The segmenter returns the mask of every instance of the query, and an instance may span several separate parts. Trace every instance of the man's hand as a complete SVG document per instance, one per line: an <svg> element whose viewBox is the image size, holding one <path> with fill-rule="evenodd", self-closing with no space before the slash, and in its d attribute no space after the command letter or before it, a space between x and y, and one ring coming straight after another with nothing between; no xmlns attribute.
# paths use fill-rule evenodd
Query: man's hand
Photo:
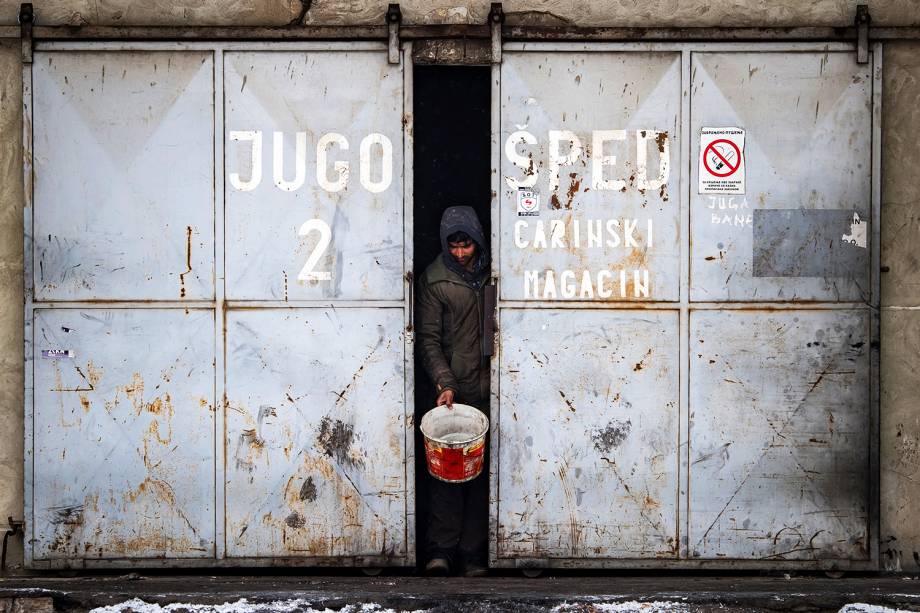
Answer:
<svg viewBox="0 0 920 613"><path fill-rule="evenodd" d="M452 409L453 402L454 396L454 391L450 389L446 389L441 392L437 399L436 404L437 406L446 405L448 409Z"/></svg>

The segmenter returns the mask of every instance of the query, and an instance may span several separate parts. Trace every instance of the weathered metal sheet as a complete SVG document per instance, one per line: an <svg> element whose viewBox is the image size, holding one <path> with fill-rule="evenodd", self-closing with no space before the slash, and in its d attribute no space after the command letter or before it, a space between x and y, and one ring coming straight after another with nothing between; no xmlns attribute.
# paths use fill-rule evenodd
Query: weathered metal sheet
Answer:
<svg viewBox="0 0 920 613"><path fill-rule="evenodd" d="M707 195L691 190L691 300L699 301L863 301L869 299L869 258L871 177L871 65L858 65L853 52L769 53L712 52L692 55L691 158L699 157L699 134L702 127L737 126L746 130L745 150L746 194L737 196ZM691 185L697 186L698 165L693 164Z"/></svg>
<svg viewBox="0 0 920 613"><path fill-rule="evenodd" d="M408 529L414 514L407 406L412 406L411 338L405 338L410 312L404 275L411 256L411 204L406 210L403 160L411 157L411 116L406 116L406 65L389 66L383 44L290 44L283 53L254 44L105 43L99 48L49 48L36 53L34 105L36 169L35 207L27 209L26 240L42 235L26 268L36 299L27 290L27 368L35 367L35 390L28 386L26 404L36 435L27 444L36 468L25 486L34 508L32 565L52 567L80 564L143 565L174 558L176 566L208 564L405 564L414 562L414 537ZM255 133L264 135L264 156L253 157ZM107 300L104 310L86 303ZM216 423L226 424L215 442ZM253 175L263 170L261 187Z"/></svg>
<svg viewBox="0 0 920 613"><path fill-rule="evenodd" d="M397 557L406 555L406 446L403 308L234 309L227 314L227 460L226 507L227 555L233 557L293 556L304 557L365 556Z"/></svg>
<svg viewBox="0 0 920 613"><path fill-rule="evenodd" d="M536 52L505 52L501 67L501 115L500 252L501 298L505 300L676 301L679 296L680 260L679 235L682 161L680 157L681 58L676 52L640 53L560 53ZM537 191L537 210L524 210L519 203L523 191Z"/></svg>
<svg viewBox="0 0 920 613"><path fill-rule="evenodd" d="M33 67L34 99L34 256L33 278L36 300L147 300L212 299L214 292L213 60L210 52L36 52Z"/></svg>
<svg viewBox="0 0 920 613"><path fill-rule="evenodd" d="M214 311L201 309L118 309L39 309L35 311L33 356L34 368L34 474L32 486L34 505L32 548L35 559L127 558L201 558L214 556ZM71 350L73 356L52 358L48 352Z"/></svg>
<svg viewBox="0 0 920 613"><path fill-rule="evenodd" d="M306 299L403 300L403 191L402 184L403 80L402 66L388 64L386 55L376 52L229 52L225 54L226 188L227 298L234 300L301 300Z"/></svg>
<svg viewBox="0 0 920 613"><path fill-rule="evenodd" d="M678 377L678 312L672 311L527 310L506 308L502 313L499 469L497 554L501 557L570 558L574 559L677 557Z"/></svg>
<svg viewBox="0 0 920 613"><path fill-rule="evenodd" d="M690 554L697 558L737 558L777 560L860 559L868 558L869 418L869 310L749 311L694 311L691 315L690 410Z"/></svg>

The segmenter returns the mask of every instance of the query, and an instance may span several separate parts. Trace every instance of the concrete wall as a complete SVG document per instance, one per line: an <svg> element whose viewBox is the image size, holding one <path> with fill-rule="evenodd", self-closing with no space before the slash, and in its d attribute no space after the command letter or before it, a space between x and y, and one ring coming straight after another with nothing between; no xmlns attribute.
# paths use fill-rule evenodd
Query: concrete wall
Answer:
<svg viewBox="0 0 920 613"><path fill-rule="evenodd" d="M567 24L589 26L843 26L853 24L856 0L819 0L808 2L797 0L728 0L720 3L697 0L596 0L589 2L578 0L506 0L502 3L510 24ZM286 25L300 16L304 2L311 7L303 21L308 24L382 24L387 0L267 0L260 2L241 0L180 0L169 2L130 2L115 0L57 0L52 2L34 1L39 23L45 25ZM406 24L485 23L490 3L486 1L403 0L400 4ZM915 0L874 0L869 6L875 25L920 25L920 11ZM16 24L19 2L5 0L0 3L0 24Z"/></svg>
<svg viewBox="0 0 920 613"><path fill-rule="evenodd" d="M881 261L891 271L882 275L881 426L880 464L881 468L881 550L888 569L916 572L920 567L920 522L914 514L920 504L920 371L920 251L916 248L920 234L920 182L917 177L920 155L917 139L920 120L920 42L890 44L885 48L883 89L882 222Z"/></svg>
<svg viewBox="0 0 920 613"><path fill-rule="evenodd" d="M23 194L21 142L22 128L22 86L19 41L5 41L0 46L0 156L0 533L5 532L8 517L22 520L23 512L23 279L23 215L22 210ZM11 539L11 548L8 554L8 566L12 568L22 563L21 538Z"/></svg>
<svg viewBox="0 0 920 613"><path fill-rule="evenodd" d="M920 570L920 523L912 514L920 503L920 254L915 247L920 236L920 182L916 179L920 158L917 136L920 127L920 42L888 44L885 54L883 129L883 195L882 264L891 268L883 277L882 348L881 466L883 563L889 568L915 572ZM23 462L22 261L21 79L18 40L0 44L0 210L0 528L5 528L6 517L23 518L22 469ZM730 0L716 4L702 0L609 0L587 3L574 0L519 0L503 2L509 23L596 26L768 26L850 25L853 21L856 0L774 0ZM167 2L128 2L116 0L61 0L34 3L39 25L284 25L300 19L303 6L299 0L182 0ZM485 23L489 2L446 2L439 0L411 0L401 2L405 23ZM301 22L308 24L381 24L386 7L386 1L315 0ZM878 0L869 4L874 25L920 25L918 0ZM20 2L0 0L0 25L15 25ZM21 563L21 539L14 539L7 564L14 568Z"/></svg>

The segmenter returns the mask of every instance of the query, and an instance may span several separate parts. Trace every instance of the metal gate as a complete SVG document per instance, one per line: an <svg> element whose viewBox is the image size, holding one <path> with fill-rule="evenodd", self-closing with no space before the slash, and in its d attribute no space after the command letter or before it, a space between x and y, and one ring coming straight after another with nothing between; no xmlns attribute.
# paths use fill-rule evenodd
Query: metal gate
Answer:
<svg viewBox="0 0 920 613"><path fill-rule="evenodd" d="M277 44L41 43L24 71L26 167L26 517L30 519L26 563L31 567L145 565L405 565L414 563L411 334L407 271L411 270L411 72L405 63L389 64L386 45L318 43Z"/></svg>
<svg viewBox="0 0 920 613"><path fill-rule="evenodd" d="M875 568L877 561L877 394L880 46L869 65L858 64L853 49L842 45L628 44L506 43L500 64L493 67L493 274L499 280L498 353L494 355L490 563L494 566L690 567L704 565L747 567ZM701 134L711 126L743 129L744 194L709 194L700 189Z"/></svg>

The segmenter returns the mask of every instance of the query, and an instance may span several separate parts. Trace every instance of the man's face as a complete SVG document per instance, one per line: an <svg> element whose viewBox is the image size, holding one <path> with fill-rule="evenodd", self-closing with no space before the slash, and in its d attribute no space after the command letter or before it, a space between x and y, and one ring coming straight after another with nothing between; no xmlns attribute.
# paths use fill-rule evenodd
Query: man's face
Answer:
<svg viewBox="0 0 920 613"><path fill-rule="evenodd" d="M467 240L456 242L448 242L448 248L451 255L461 266L466 267L470 266L475 255L477 246L474 240L468 239Z"/></svg>

